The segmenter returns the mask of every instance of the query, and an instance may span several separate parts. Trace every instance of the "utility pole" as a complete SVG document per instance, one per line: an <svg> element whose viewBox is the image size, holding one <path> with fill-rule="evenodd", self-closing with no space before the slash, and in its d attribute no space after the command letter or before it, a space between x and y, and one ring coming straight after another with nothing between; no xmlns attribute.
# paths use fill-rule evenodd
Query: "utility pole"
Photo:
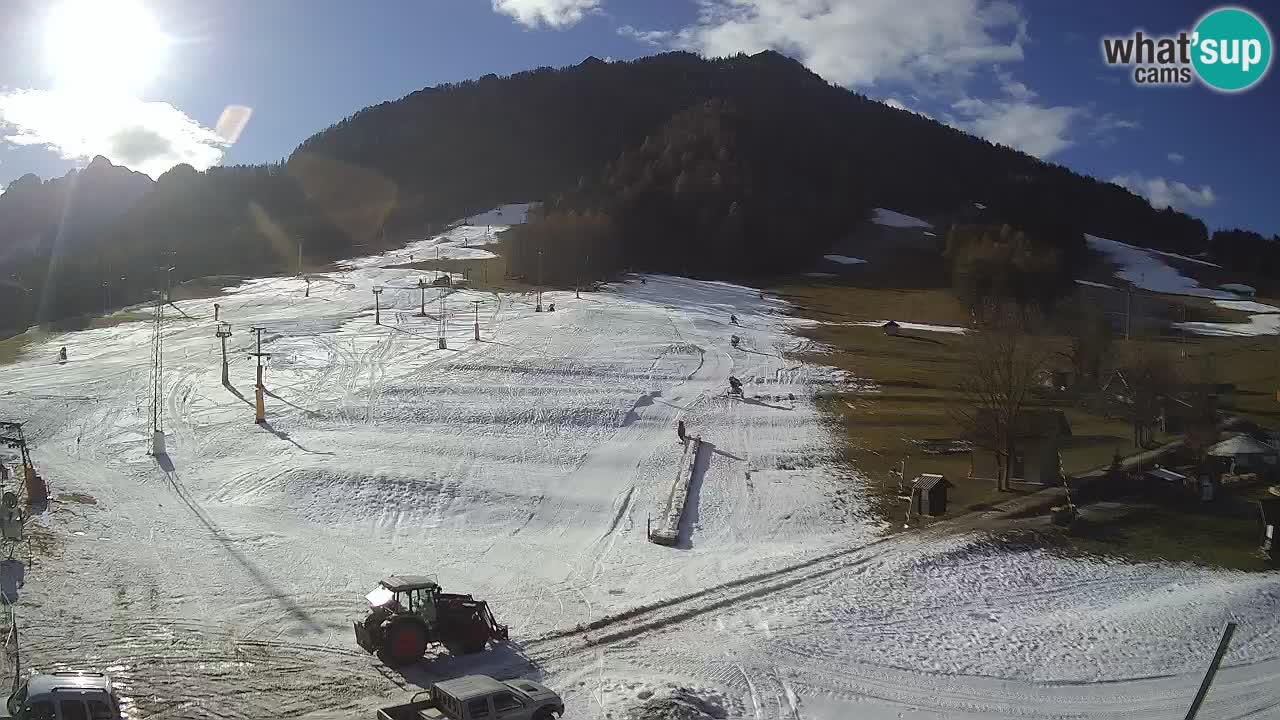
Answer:
<svg viewBox="0 0 1280 720"><path fill-rule="evenodd" d="M103 292L103 316L108 315L109 301L109 282L105 280L102 282Z"/></svg>
<svg viewBox="0 0 1280 720"><path fill-rule="evenodd" d="M478 313L479 307L482 301L478 300L471 301L474 306L475 315L474 316L474 339L479 342L480 339L480 333L478 319Z"/></svg>
<svg viewBox="0 0 1280 720"><path fill-rule="evenodd" d="M1126 341L1130 339L1131 327L1131 308L1133 289L1133 287L1131 283L1127 289L1126 296L1125 323L1125 337Z"/></svg>
<svg viewBox="0 0 1280 720"><path fill-rule="evenodd" d="M220 322L215 335L221 340L222 368L222 382L224 386L230 386L226 341L232 335L230 323L225 322Z"/></svg>
<svg viewBox="0 0 1280 720"><path fill-rule="evenodd" d="M265 423L265 413L264 398L265 390L263 382L263 368L262 361L264 357L269 358L272 354L261 352L262 333L265 329L254 325L251 330L256 333L256 351L248 355L255 357L257 362L256 373L255 400L255 423L260 424Z"/></svg>
<svg viewBox="0 0 1280 720"><path fill-rule="evenodd" d="M300 277L302 273L303 244L303 239L298 237L298 254L297 273Z"/></svg>
<svg viewBox="0 0 1280 720"><path fill-rule="evenodd" d="M375 324L380 326L380 296L383 291L383 287L373 287L373 293L375 297Z"/></svg>

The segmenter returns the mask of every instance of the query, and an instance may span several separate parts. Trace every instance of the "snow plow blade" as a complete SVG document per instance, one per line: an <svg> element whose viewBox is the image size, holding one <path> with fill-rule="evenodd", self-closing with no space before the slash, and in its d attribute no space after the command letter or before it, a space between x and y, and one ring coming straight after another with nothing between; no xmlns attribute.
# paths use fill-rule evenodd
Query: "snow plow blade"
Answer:
<svg viewBox="0 0 1280 720"><path fill-rule="evenodd" d="M369 632L363 623L359 622L353 622L353 626L357 645L361 648L370 653L375 653L375 648Z"/></svg>

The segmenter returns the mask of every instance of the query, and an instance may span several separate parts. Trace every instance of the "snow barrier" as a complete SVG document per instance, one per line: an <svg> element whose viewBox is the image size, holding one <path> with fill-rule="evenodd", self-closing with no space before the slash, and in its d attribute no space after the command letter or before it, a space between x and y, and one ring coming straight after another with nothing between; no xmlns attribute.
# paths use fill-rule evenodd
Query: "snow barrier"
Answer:
<svg viewBox="0 0 1280 720"><path fill-rule="evenodd" d="M701 437L688 437L684 445L684 449L677 476L669 494L664 511L658 520L657 527L651 530L649 534L650 541L660 545L675 546L678 540L679 530L695 468L698 461L701 444Z"/></svg>

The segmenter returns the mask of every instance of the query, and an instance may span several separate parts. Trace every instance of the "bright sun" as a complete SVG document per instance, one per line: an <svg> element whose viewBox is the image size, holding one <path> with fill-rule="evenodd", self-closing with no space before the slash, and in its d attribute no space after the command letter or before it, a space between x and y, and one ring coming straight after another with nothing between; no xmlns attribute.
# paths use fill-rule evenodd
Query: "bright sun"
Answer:
<svg viewBox="0 0 1280 720"><path fill-rule="evenodd" d="M48 61L58 88L80 92L137 95L159 70L170 42L146 7L136 0L69 0L53 8L46 19L44 43Z"/></svg>

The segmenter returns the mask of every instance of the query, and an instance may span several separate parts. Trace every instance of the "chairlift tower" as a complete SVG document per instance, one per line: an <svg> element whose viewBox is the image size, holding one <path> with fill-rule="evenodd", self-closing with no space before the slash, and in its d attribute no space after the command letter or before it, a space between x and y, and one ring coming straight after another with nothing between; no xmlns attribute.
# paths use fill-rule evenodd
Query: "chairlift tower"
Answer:
<svg viewBox="0 0 1280 720"><path fill-rule="evenodd" d="M262 334L265 329L254 325L252 329L256 334L256 351L248 354L257 359L255 394L255 423L260 424L265 423L265 411L264 398L265 390L263 382L263 357L270 359L271 353L262 353L261 348Z"/></svg>
<svg viewBox="0 0 1280 720"><path fill-rule="evenodd" d="M220 322L215 335L221 340L222 370L222 382L224 386L229 386L229 369L226 344L228 338L232 336L230 323L226 322Z"/></svg>
<svg viewBox="0 0 1280 720"><path fill-rule="evenodd" d="M164 455L166 451L163 424L163 334L164 308L167 299L165 293L156 289L153 320L151 357L152 363L150 377L151 383L150 402L152 441L151 455L156 456Z"/></svg>
<svg viewBox="0 0 1280 720"><path fill-rule="evenodd" d="M447 342L446 338L447 330L447 316L446 312L445 301L448 291L442 290L440 296L440 314L438 326L438 345L439 349L447 349Z"/></svg>

